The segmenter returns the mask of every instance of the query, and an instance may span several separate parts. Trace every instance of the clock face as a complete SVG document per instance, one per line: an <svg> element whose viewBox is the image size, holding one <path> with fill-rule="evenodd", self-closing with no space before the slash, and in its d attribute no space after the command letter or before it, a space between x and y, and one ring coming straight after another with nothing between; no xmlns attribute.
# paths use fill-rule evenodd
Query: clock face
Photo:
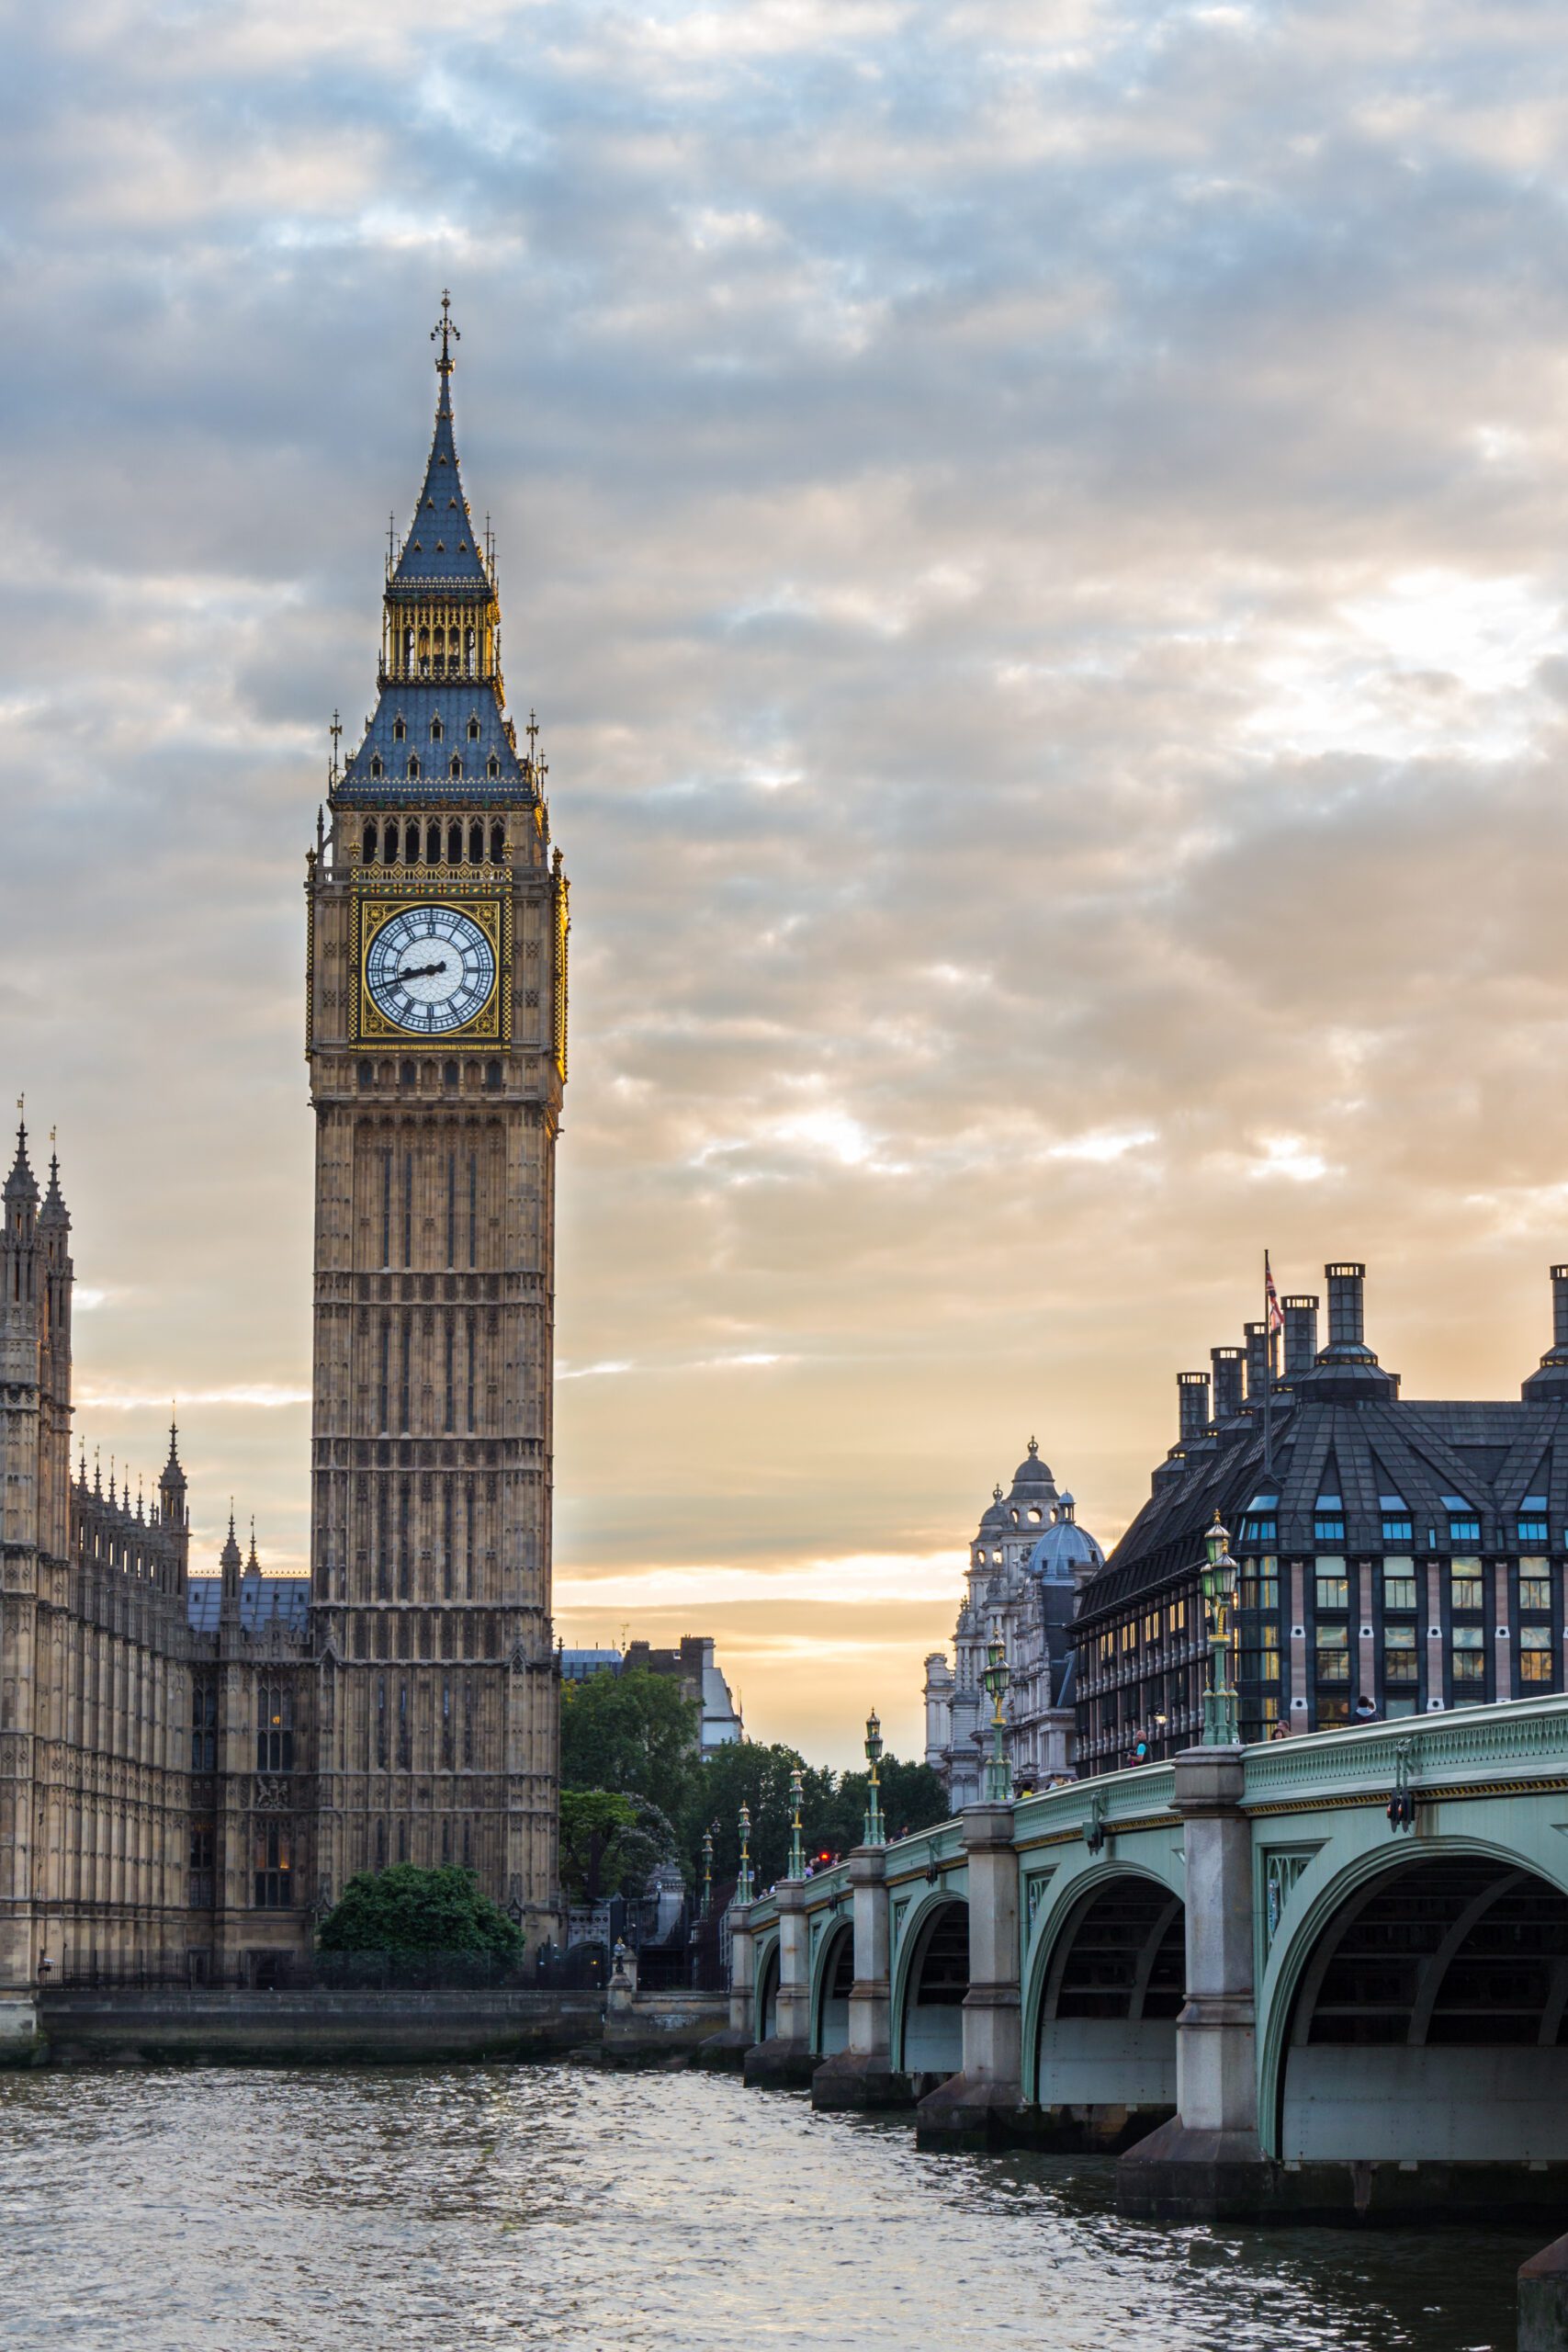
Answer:
<svg viewBox="0 0 1568 2352"><path fill-rule="evenodd" d="M386 1019L412 1035L435 1036L457 1030L470 1023L488 1002L495 986L496 966L492 944L477 923L455 908L439 905L414 905L398 910L374 933L366 958L366 981L373 1001Z"/></svg>

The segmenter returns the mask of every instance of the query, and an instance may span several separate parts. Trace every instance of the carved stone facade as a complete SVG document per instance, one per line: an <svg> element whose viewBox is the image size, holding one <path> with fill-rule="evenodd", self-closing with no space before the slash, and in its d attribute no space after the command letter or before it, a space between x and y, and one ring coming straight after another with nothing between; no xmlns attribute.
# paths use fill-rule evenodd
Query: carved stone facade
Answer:
<svg viewBox="0 0 1568 2352"><path fill-rule="evenodd" d="M44 1962L56 1976L142 1972L262 1978L299 1948L308 1924L299 1890L308 1883L311 1781L293 1769L306 1750L309 1694L303 1611L276 1610L288 1580L270 1580L273 1611L263 1611L254 1550L247 1577L231 1524L217 1610L199 1606L212 1580L191 1579L186 1480L174 1438L152 1504L70 1467L72 1264L69 1221L53 1160L41 1208L22 1129L6 1186L0 1244L0 1466L5 1510L0 1623L0 1986L34 1983ZM287 1769L265 1801L255 1773L259 1755L279 1746L267 1713L289 1718Z"/></svg>
<svg viewBox="0 0 1568 2352"><path fill-rule="evenodd" d="M942 1651L925 1659L926 1760L940 1775L954 1809L981 1802L992 1708L981 1683L991 1637L1000 1635L1010 1679L1004 1707L1005 1744L1016 1790L1039 1789L1074 1771L1073 1656L1067 1633L1080 1589L1104 1562L1099 1543L1076 1521L1073 1497L1059 1493L1032 1438L1006 1495L998 1483L970 1547L967 1590L955 1625L953 1661Z"/></svg>
<svg viewBox="0 0 1568 2352"><path fill-rule="evenodd" d="M280 1976L352 1873L400 1862L467 1864L537 1945L561 1930L557 1860L558 1681L550 1620L555 1152L566 1072L567 883L550 837L534 726L523 752L503 701L493 557L476 545L452 437L450 329L443 328L435 426L418 508L387 583L378 702L361 745L338 767L307 864L307 1050L317 1136L310 1578L264 1578L230 1533L218 1578L191 1577L185 1476L174 1443L152 1505L71 1471L71 1255L57 1170L41 1204L22 1134L5 1193L0 1312L0 1985L56 1971Z"/></svg>
<svg viewBox="0 0 1568 2352"><path fill-rule="evenodd" d="M307 1046L317 1135L311 1627L316 1657L318 1877L331 1894L354 1872L403 1861L471 1866L483 1890L521 1917L532 1944L559 1930L556 1851L558 1687L550 1622L555 1157L566 1070L567 883L551 843L534 729L523 753L504 707L493 561L478 545L459 475L449 394L452 360L444 334L434 432L415 517L387 582L378 700L361 743L332 780L330 819L309 862L310 1009Z"/></svg>

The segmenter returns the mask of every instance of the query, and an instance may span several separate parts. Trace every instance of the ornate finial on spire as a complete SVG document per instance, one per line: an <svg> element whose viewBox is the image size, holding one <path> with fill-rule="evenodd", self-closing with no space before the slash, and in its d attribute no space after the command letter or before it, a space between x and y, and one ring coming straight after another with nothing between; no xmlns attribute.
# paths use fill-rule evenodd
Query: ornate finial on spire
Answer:
<svg viewBox="0 0 1568 2352"><path fill-rule="evenodd" d="M1035 1458L1038 1454L1038 1442L1035 1436L1032 1435L1028 1442L1028 1453L1031 1458Z"/></svg>
<svg viewBox="0 0 1568 2352"><path fill-rule="evenodd" d="M460 331L451 322L449 291L444 288L442 299L442 318L436 327L433 328L430 338L434 343L439 336L441 343L441 355L436 363L437 369L444 379L449 376L455 364L450 355L450 342L460 340Z"/></svg>
<svg viewBox="0 0 1568 2352"><path fill-rule="evenodd" d="M85 1492L86 1487L86 1474L85 1439L79 1439L79 1484Z"/></svg>
<svg viewBox="0 0 1568 2352"><path fill-rule="evenodd" d="M5 1186L5 1195L7 1201L38 1200L37 1186L30 1169L27 1147L28 1133L25 1123L25 1096L17 1095L18 1124L16 1152L13 1166Z"/></svg>
<svg viewBox="0 0 1568 2352"><path fill-rule="evenodd" d="M339 749L343 728L339 711L335 707L329 730L333 745L330 771L330 780L334 783L339 779Z"/></svg>
<svg viewBox="0 0 1568 2352"><path fill-rule="evenodd" d="M260 1566L256 1545L254 1515L252 1513L250 1524L250 1547L246 1566L247 1574L260 1575Z"/></svg>
<svg viewBox="0 0 1568 2352"><path fill-rule="evenodd" d="M115 1506L117 1501L116 1484L116 1458L111 1454L111 1467L108 1489L108 1500L111 1507Z"/></svg>
<svg viewBox="0 0 1568 2352"><path fill-rule="evenodd" d="M96 1496L101 1499L103 1493L101 1472L101 1448L95 1446L95 1467L94 1488Z"/></svg>

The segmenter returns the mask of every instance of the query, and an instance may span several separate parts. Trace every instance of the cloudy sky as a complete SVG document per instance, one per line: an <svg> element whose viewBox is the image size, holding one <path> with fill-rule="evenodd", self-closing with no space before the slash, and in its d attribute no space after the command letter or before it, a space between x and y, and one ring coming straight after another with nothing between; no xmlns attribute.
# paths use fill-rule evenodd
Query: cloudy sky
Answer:
<svg viewBox="0 0 1568 2352"><path fill-rule="evenodd" d="M273 1567L304 1560L311 1139L303 1071L301 883L336 704L352 723L371 705L387 514L412 505L434 390L427 333L446 284L463 335L456 392L468 491L499 535L511 707L537 706L574 896L573 1068L560 1159L557 1621L570 1640L712 1631L755 1731L843 1761L874 1701L906 1752L917 1741L921 1656L951 1628L964 1542L1031 1433L1109 1545L1174 1430L1174 1376L1254 1315L1261 1250L1297 1288L1337 1254L1368 1259L1370 1337L1412 1394L1508 1395L1548 1341L1545 1267L1567 1252L1568 84L1559 9L1521 4L1097 6L1089 0L746 0L718 6L265 0L0 4L0 289L6 343L0 506L0 1083L60 1136L81 1287L78 1423L88 1446L154 1473L177 1394L201 1548L216 1549L232 1490Z"/></svg>

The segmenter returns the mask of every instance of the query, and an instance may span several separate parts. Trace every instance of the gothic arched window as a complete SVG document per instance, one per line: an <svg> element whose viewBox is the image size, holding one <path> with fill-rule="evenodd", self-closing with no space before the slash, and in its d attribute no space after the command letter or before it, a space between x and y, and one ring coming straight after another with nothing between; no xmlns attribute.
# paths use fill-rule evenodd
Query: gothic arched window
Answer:
<svg viewBox="0 0 1568 2352"><path fill-rule="evenodd" d="M493 863L501 863L504 856L504 830L500 820L491 822L491 857Z"/></svg>
<svg viewBox="0 0 1568 2352"><path fill-rule="evenodd" d="M417 754L410 754L407 764L407 776L412 779L417 779L421 773L420 762Z"/></svg>
<svg viewBox="0 0 1568 2352"><path fill-rule="evenodd" d="M434 819L429 821L426 831L426 845L425 849L426 862L435 864L440 862L442 835L439 820Z"/></svg>
<svg viewBox="0 0 1568 2352"><path fill-rule="evenodd" d="M460 820L455 820L448 824L446 855L448 864L455 865L463 861L463 833Z"/></svg>
<svg viewBox="0 0 1568 2352"><path fill-rule="evenodd" d="M443 739L443 723L439 717L434 717L430 724L430 740L434 742L440 742Z"/></svg>
<svg viewBox="0 0 1568 2352"><path fill-rule="evenodd" d="M291 1906L289 1832L286 1824L265 1822L257 1824L254 1841L254 1906L258 1908L287 1908Z"/></svg>
<svg viewBox="0 0 1568 2352"><path fill-rule="evenodd" d="M294 1770L294 1706L292 1687L289 1683L264 1681L259 1687L256 1756L256 1771L267 1773L288 1773Z"/></svg>
<svg viewBox="0 0 1568 2352"><path fill-rule="evenodd" d="M471 742L479 741L480 730L479 722L477 716L472 716L468 723L468 738Z"/></svg>
<svg viewBox="0 0 1568 2352"><path fill-rule="evenodd" d="M463 762L460 754L454 753L449 762L449 774L454 778L460 778L463 774Z"/></svg>
<svg viewBox="0 0 1568 2352"><path fill-rule="evenodd" d="M479 863L483 860L483 826L476 820L470 823L469 833L468 857L470 862Z"/></svg>
<svg viewBox="0 0 1568 2352"><path fill-rule="evenodd" d="M366 863L375 862L378 856L378 829L375 820L367 820L364 825L363 833L362 856Z"/></svg>

